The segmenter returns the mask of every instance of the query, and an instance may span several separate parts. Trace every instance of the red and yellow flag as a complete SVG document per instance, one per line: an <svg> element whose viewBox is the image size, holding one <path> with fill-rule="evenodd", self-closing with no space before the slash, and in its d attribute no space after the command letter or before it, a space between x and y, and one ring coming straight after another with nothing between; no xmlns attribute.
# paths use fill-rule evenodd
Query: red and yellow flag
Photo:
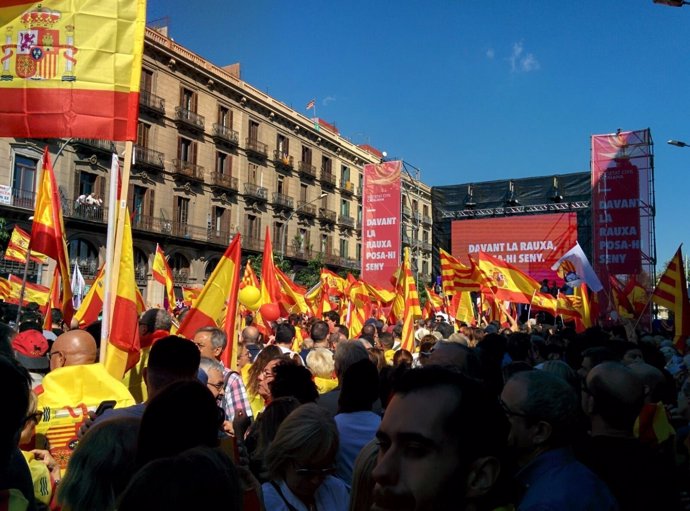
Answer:
<svg viewBox="0 0 690 511"><path fill-rule="evenodd" d="M439 249L441 271L442 287L443 293L450 296L462 292L466 292L479 291L480 287L476 268L473 266L467 266L463 264L457 259L443 249Z"/></svg>
<svg viewBox="0 0 690 511"><path fill-rule="evenodd" d="M281 309L281 313L286 313L285 307L281 304L282 300L282 294L280 284L276 275L276 268L274 262L272 244L270 236L270 230L267 226L266 232L261 274L261 304L274 303L278 303Z"/></svg>
<svg viewBox="0 0 690 511"><path fill-rule="evenodd" d="M10 282L6 279L0 277L0 299L7 301L8 296L9 297L11 290L11 286Z"/></svg>
<svg viewBox="0 0 690 511"><path fill-rule="evenodd" d="M220 357L227 368L232 366L234 338L236 338L235 327L240 276L241 256L240 235L237 233L216 266L190 311L188 312L178 330L178 335L191 339L199 328L210 326L218 326L224 319L224 327L228 340L228 347Z"/></svg>
<svg viewBox="0 0 690 511"><path fill-rule="evenodd" d="M38 189L29 249L44 254L57 262L62 281L62 293L63 315L67 324L71 321L73 313L71 282L65 231L60 200L59 191L51 163L47 145L43 154L43 170L40 185Z"/></svg>
<svg viewBox="0 0 690 511"><path fill-rule="evenodd" d="M22 306L24 306L32 302L37 303L42 311L44 312L48 304L50 296L50 288L40 285L27 282L25 284ZM10 275L8 280L10 287L8 296L6 302L14 304L19 304L22 285L22 279L13 275Z"/></svg>
<svg viewBox="0 0 690 511"><path fill-rule="evenodd" d="M52 309L55 308L62 310L62 306L60 292L60 287L59 270L57 265L54 270L53 277L50 288L49 299L44 319L44 324L43 326L44 330L51 330L52 324Z"/></svg>
<svg viewBox="0 0 690 511"><path fill-rule="evenodd" d="M359 336L366 320L371 316L372 308L371 298L365 284L360 280L355 279L350 273L347 279L349 285L347 291L348 301L348 305L345 317L345 321L350 333L350 338L355 338Z"/></svg>
<svg viewBox="0 0 690 511"><path fill-rule="evenodd" d="M686 280L684 270L681 248L680 246L676 253L669 263L666 269L659 280L652 296L653 301L658 304L667 308L674 313L675 330L674 341L677 345L683 340L690 335L690 302L688 301Z"/></svg>
<svg viewBox="0 0 690 511"><path fill-rule="evenodd" d="M4 259L21 263L25 263L28 252L28 248L30 243L30 235L18 226L15 226L4 255ZM47 263L47 256L44 255L37 252L31 252L30 260L41 265Z"/></svg>
<svg viewBox="0 0 690 511"><path fill-rule="evenodd" d="M134 265L133 244L129 214L126 214L124 219L121 255L108 342L108 346L105 363L106 369L115 377L121 379L127 370L133 367L138 362L140 355L140 343L138 327L137 292Z"/></svg>
<svg viewBox="0 0 690 511"><path fill-rule="evenodd" d="M252 286L260 289L259 281L253 269L249 260L248 259L245 266L244 273L242 279L240 283L240 289L241 289L247 286Z"/></svg>
<svg viewBox="0 0 690 511"><path fill-rule="evenodd" d="M530 303L534 293L539 291L540 285L537 281L509 263L483 252L480 252L477 265L484 277L487 286L490 287L496 298L516 303Z"/></svg>
<svg viewBox="0 0 690 511"><path fill-rule="evenodd" d="M75 312L74 317L78 321L80 328L97 321L103 308L104 280L104 265L99 269L94 281L89 289L77 311Z"/></svg>
<svg viewBox="0 0 690 511"><path fill-rule="evenodd" d="M1 0L0 5L0 29L3 35L3 56L1 60L0 95L3 99L0 108L0 137L52 138L75 137L111 140L136 140L140 81L144 41L146 0L115 0L96 2L85 0L48 0L41 2L21 0Z"/></svg>
<svg viewBox="0 0 690 511"><path fill-rule="evenodd" d="M309 308L304 297L306 293L306 288L300 286L293 281L282 271L277 267L275 267L276 276L280 285L285 307L288 313L309 313Z"/></svg>
<svg viewBox="0 0 690 511"><path fill-rule="evenodd" d="M397 320L403 320L403 327L401 344L401 348L413 352L414 350L414 333L415 321L423 316L420 306L416 285L411 270L409 256L409 248L405 247L403 262L397 273L398 278L395 283L395 290L396 296L393 302L391 314Z"/></svg>
<svg viewBox="0 0 690 511"><path fill-rule="evenodd" d="M156 251L152 267L152 277L157 281L165 286L165 296L167 303L166 310L171 311L175 308L176 302L174 292L174 282L172 272L168 264L163 251L157 243L156 247Z"/></svg>
<svg viewBox="0 0 690 511"><path fill-rule="evenodd" d="M183 302L185 306L192 307L194 303L199 296L203 288L198 288L182 287Z"/></svg>

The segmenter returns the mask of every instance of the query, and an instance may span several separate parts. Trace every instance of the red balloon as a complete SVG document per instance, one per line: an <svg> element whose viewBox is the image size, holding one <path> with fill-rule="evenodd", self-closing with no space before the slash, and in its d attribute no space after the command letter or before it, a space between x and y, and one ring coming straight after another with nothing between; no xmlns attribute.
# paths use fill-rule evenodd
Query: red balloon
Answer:
<svg viewBox="0 0 690 511"><path fill-rule="evenodd" d="M276 321L280 316L280 310L278 305L274 303L268 303L263 305L259 308L259 312L260 312L263 319L269 321Z"/></svg>

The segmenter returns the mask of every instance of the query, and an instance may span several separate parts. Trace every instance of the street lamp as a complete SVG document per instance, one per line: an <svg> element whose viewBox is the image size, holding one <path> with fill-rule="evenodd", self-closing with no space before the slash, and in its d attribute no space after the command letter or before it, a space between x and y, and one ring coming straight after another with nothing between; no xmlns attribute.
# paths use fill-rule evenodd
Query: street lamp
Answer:
<svg viewBox="0 0 690 511"><path fill-rule="evenodd" d="M690 2L683 0L654 0L654 3L674 7L681 7L684 5L690 5Z"/></svg>
<svg viewBox="0 0 690 511"><path fill-rule="evenodd" d="M671 145L679 147L690 147L690 145L682 141L672 139L667 141L668 144Z"/></svg>
<svg viewBox="0 0 690 511"><path fill-rule="evenodd" d="M302 204L293 210L287 218L285 224L282 235L282 243L281 258L285 259L286 247L287 231L289 223L294 214L301 210L306 206L311 204L327 196L327 192L322 192L320 196L308 202Z"/></svg>

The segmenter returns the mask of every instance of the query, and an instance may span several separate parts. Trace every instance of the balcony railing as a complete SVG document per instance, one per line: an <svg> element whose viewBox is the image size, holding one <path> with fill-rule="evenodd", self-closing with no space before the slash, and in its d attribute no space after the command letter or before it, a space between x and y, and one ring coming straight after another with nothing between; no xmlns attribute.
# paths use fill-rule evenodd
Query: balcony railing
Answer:
<svg viewBox="0 0 690 511"><path fill-rule="evenodd" d="M268 149L266 144L256 139L249 137L247 137L245 141L245 150L252 153L257 156L264 158L266 158L268 154Z"/></svg>
<svg viewBox="0 0 690 511"><path fill-rule="evenodd" d="M189 278L190 272L189 268L171 268L171 272L173 276L173 281L177 284L186 284L189 282Z"/></svg>
<svg viewBox="0 0 690 511"><path fill-rule="evenodd" d="M307 216L314 217L316 216L316 206L306 201L297 201L297 213L303 216Z"/></svg>
<svg viewBox="0 0 690 511"><path fill-rule="evenodd" d="M209 185L213 187L236 192L238 191L238 179L234 177L224 174L217 172L213 172L209 174Z"/></svg>
<svg viewBox="0 0 690 511"><path fill-rule="evenodd" d="M68 217L84 220L93 221L101 223L107 223L107 208L99 205L80 204L75 202L70 201L69 203L62 204L63 214Z"/></svg>
<svg viewBox="0 0 690 511"><path fill-rule="evenodd" d="M75 263L77 264L82 275L85 279L94 280L99 268L99 261L97 257L87 257L85 258L73 258L69 260L70 268L74 268Z"/></svg>
<svg viewBox="0 0 690 511"><path fill-rule="evenodd" d="M255 199L266 201L268 200L268 192L267 188L257 185L253 183L244 183L244 191L245 195L251 197Z"/></svg>
<svg viewBox="0 0 690 511"><path fill-rule="evenodd" d="M154 169L164 169L164 154L158 151L139 145L134 145L134 165L138 167L142 167Z"/></svg>
<svg viewBox="0 0 690 511"><path fill-rule="evenodd" d="M318 217L320 220L331 223L335 223L336 221L336 212L328 209L326 208L319 208Z"/></svg>
<svg viewBox="0 0 690 511"><path fill-rule="evenodd" d="M263 251L264 247L264 240L260 238L246 235L242 239L242 248L248 250L256 251L258 252Z"/></svg>
<svg viewBox="0 0 690 511"><path fill-rule="evenodd" d="M136 265L134 270L135 272L135 279L138 285L146 285L148 278L148 267L146 264Z"/></svg>
<svg viewBox="0 0 690 511"><path fill-rule="evenodd" d="M274 150L274 160L277 168L290 169L294 168L294 158L285 152L284 151Z"/></svg>
<svg viewBox="0 0 690 511"><path fill-rule="evenodd" d="M113 153L115 150L115 146L113 142L109 140L92 139L82 138L73 138L70 142L74 145L84 146L89 148L98 150L105 153Z"/></svg>
<svg viewBox="0 0 690 511"><path fill-rule="evenodd" d="M337 266L340 266L341 260L340 256L339 255L336 251L327 251L323 253L323 259L326 264Z"/></svg>
<svg viewBox="0 0 690 511"><path fill-rule="evenodd" d="M432 244L428 242L422 242L422 250L426 252L432 252L433 248Z"/></svg>
<svg viewBox="0 0 690 511"><path fill-rule="evenodd" d="M204 180L204 169L203 167L184 160L174 159L172 161L174 175L181 176L193 180L203 182Z"/></svg>
<svg viewBox="0 0 690 511"><path fill-rule="evenodd" d="M179 106L175 108L175 121L181 124L198 131L203 131L205 126L205 118L202 116L185 108Z"/></svg>
<svg viewBox="0 0 690 511"><path fill-rule="evenodd" d="M286 255L289 257L305 261L312 259L315 256L316 252L311 249L305 247L295 246L289 246L289 244L286 248Z"/></svg>
<svg viewBox="0 0 690 511"><path fill-rule="evenodd" d="M133 229L150 233L162 234L166 236L170 236L201 241L207 241L208 228L204 227L159 217L154 217L135 213L132 217L131 224Z"/></svg>
<svg viewBox="0 0 690 511"><path fill-rule="evenodd" d="M408 217L411 216L411 209L408 207L403 207L402 209L403 215L408 216Z"/></svg>
<svg viewBox="0 0 690 511"><path fill-rule="evenodd" d="M354 218L349 216L340 215L338 218L338 224L345 227L354 228L355 222Z"/></svg>
<svg viewBox="0 0 690 511"><path fill-rule="evenodd" d="M432 217L424 215L422 217L422 223L425 225L432 225L433 222Z"/></svg>
<svg viewBox="0 0 690 511"><path fill-rule="evenodd" d="M336 183L336 177L331 170L323 169L321 171L321 177L320 177L322 184L332 186L334 187Z"/></svg>
<svg viewBox="0 0 690 511"><path fill-rule="evenodd" d="M341 266L345 268L354 269L358 269L360 266L360 261L354 258L344 257L342 257L340 263Z"/></svg>
<svg viewBox="0 0 690 511"><path fill-rule="evenodd" d="M4 260L4 253L0 252L0 273L6 274L23 275L24 269L24 263L20 263L15 261ZM28 275L36 275L41 265L30 260L28 268Z"/></svg>
<svg viewBox="0 0 690 511"><path fill-rule="evenodd" d="M344 193L352 195L354 193L354 189L355 189L354 185L355 184L350 181L345 180L341 180L341 185L340 187L341 193Z"/></svg>
<svg viewBox="0 0 690 511"><path fill-rule="evenodd" d="M238 132L233 130L228 127L218 123L214 123L213 126L212 137L218 142L229 144L235 146L239 144L239 136Z"/></svg>
<svg viewBox="0 0 690 511"><path fill-rule="evenodd" d="M229 230L221 230L209 229L207 238L209 242L214 243L221 245L226 246L231 242L236 233L235 231Z"/></svg>
<svg viewBox="0 0 690 511"><path fill-rule="evenodd" d="M146 110L156 115L165 115L165 102L164 98L158 96L148 91L140 91L139 102L141 108Z"/></svg>
<svg viewBox="0 0 690 511"><path fill-rule="evenodd" d="M274 205L283 207L293 209L294 205L294 201L293 198L286 195L278 192L274 192L273 195L273 201L272 201Z"/></svg>
<svg viewBox="0 0 690 511"><path fill-rule="evenodd" d="M305 177L316 178L317 173L316 171L316 167L310 163L304 161L300 161L298 165L298 172Z"/></svg>

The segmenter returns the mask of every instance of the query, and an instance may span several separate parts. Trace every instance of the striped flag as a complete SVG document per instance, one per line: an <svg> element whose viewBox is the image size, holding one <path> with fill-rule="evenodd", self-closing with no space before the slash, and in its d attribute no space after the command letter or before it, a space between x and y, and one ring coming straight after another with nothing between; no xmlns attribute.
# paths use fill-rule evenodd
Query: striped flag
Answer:
<svg viewBox="0 0 690 511"><path fill-rule="evenodd" d="M443 293L450 296L462 292L475 292L480 290L478 278L478 273L475 266L467 266L463 264L456 258L441 248L439 251L441 271L442 287Z"/></svg>
<svg viewBox="0 0 690 511"><path fill-rule="evenodd" d="M683 340L690 335L690 302L688 301L686 280L684 270L681 248L680 246L676 253L669 263L666 269L659 280L655 289L652 295L652 300L656 303L667 308L674 313L675 330L674 341L677 346Z"/></svg>
<svg viewBox="0 0 690 511"><path fill-rule="evenodd" d="M32 302L37 303L44 312L48 304L50 296L50 288L45 286L26 282L22 304L24 306ZM7 303L18 304L22 286L22 279L13 275L9 275L8 281L10 285L10 289L7 299Z"/></svg>
<svg viewBox="0 0 690 511"><path fill-rule="evenodd" d="M155 280L164 285L165 289L165 309L171 312L176 307L176 301L174 293L174 282L172 272L168 264L163 251L157 243L156 247L156 251L152 267L152 276Z"/></svg>
<svg viewBox="0 0 690 511"><path fill-rule="evenodd" d="M103 307L104 281L103 283L105 266L103 265L98 271L95 279L73 317L78 321L80 328L97 321Z"/></svg>
<svg viewBox="0 0 690 511"><path fill-rule="evenodd" d="M304 297L306 293L306 288L300 286L293 281L282 271L277 267L275 267L276 275L281 288L283 298L285 303L285 307L288 313L309 313L309 308Z"/></svg>
<svg viewBox="0 0 690 511"><path fill-rule="evenodd" d="M207 326L218 326L223 322L228 341L228 346L221 356L221 360L226 367L232 367L234 339L236 338L235 328L240 276L241 256L240 235L236 234L218 263L189 312L188 312L178 330L178 335L191 339L199 328Z"/></svg>
<svg viewBox="0 0 690 511"><path fill-rule="evenodd" d="M9 297L11 289L11 285L9 281L8 280L1 277L0 278L0 299L7 301L8 296Z"/></svg>
<svg viewBox="0 0 690 511"><path fill-rule="evenodd" d="M249 260L248 259L245 266L244 273L242 279L240 283L240 290L247 286L252 286L260 289L259 281L253 269Z"/></svg>
<svg viewBox="0 0 690 511"><path fill-rule="evenodd" d="M313 99L309 101L306 106L306 110L309 110L315 108L315 99Z"/></svg>
<svg viewBox="0 0 690 511"><path fill-rule="evenodd" d="M28 247L30 243L30 235L18 226L15 226L12 233L3 259L21 263L25 263L28 252ZM30 260L39 264L46 264L48 257L37 252L31 252Z"/></svg>
<svg viewBox="0 0 690 511"><path fill-rule="evenodd" d="M347 294L348 300L348 305L346 317L346 324L350 333L350 338L355 338L359 336L366 320L371 316L372 308L371 300L366 285L360 280L356 279L349 273L347 278L348 284Z"/></svg>
<svg viewBox="0 0 690 511"><path fill-rule="evenodd" d="M397 320L403 320L403 328L401 344L401 348L413 352L414 350L414 332L415 320L421 318L422 314L415 282L411 270L409 256L409 248L406 246L402 265L396 273L397 277L395 284L395 292L396 294L391 311L391 315Z"/></svg>
<svg viewBox="0 0 690 511"><path fill-rule="evenodd" d="M509 301L515 303L530 303L531 299L535 292L538 292L541 286L537 281L509 263L483 252L479 252L478 267L486 280L487 285L498 299Z"/></svg>

